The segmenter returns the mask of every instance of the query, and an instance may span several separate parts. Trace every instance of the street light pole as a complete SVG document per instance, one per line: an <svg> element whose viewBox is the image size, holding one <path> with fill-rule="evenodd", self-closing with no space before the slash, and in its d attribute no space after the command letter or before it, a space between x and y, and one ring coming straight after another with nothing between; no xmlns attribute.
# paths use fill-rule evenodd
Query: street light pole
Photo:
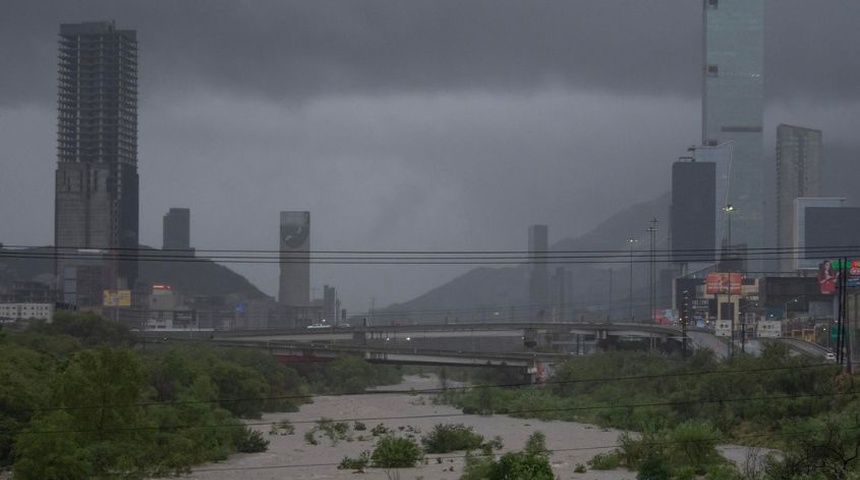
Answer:
<svg viewBox="0 0 860 480"><path fill-rule="evenodd" d="M647 230L650 234L650 315L652 325L656 323L655 311L656 305L656 276L655 253L655 240L658 221L656 217L651 220L651 225Z"/></svg>
<svg viewBox="0 0 860 480"><path fill-rule="evenodd" d="M728 274L729 278L728 287L728 299L731 306L730 351L729 359L733 359L735 337L736 321L736 310L732 301L732 278L731 271L733 269L730 265ZM732 248L731 229L731 214L734 210L733 205L729 204L723 207L723 209L727 216L728 228L725 255L730 262L732 258L731 252Z"/></svg>
<svg viewBox="0 0 860 480"><path fill-rule="evenodd" d="M638 241L638 239L634 237L629 237L627 241L628 241L630 249L630 258L629 281L629 295L628 299L629 307L628 317L630 322L632 323L634 319L633 314L633 252L634 246Z"/></svg>

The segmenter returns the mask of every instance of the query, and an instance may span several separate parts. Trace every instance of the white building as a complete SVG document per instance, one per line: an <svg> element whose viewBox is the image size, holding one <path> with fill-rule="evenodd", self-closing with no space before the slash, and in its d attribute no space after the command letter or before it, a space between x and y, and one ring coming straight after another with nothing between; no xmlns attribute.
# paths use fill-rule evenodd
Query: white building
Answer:
<svg viewBox="0 0 860 480"><path fill-rule="evenodd" d="M46 320L50 321L53 317L56 306L52 303L0 303L0 321L8 321L32 319Z"/></svg>

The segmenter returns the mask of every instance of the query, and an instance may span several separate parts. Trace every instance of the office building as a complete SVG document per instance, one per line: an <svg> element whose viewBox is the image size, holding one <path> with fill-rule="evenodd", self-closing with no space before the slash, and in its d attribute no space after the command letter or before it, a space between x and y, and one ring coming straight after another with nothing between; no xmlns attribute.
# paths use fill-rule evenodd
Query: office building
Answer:
<svg viewBox="0 0 860 480"><path fill-rule="evenodd" d="M777 241L779 271L785 273L794 271L795 267L794 250L796 246L794 240L796 235L794 231L795 223L795 199L805 197L817 197L821 196L820 185L822 146L822 132L818 130L782 124L777 127L776 152Z"/></svg>
<svg viewBox="0 0 860 480"><path fill-rule="evenodd" d="M528 295L532 318L526 319L528 321L539 320L546 320L547 309L549 300L549 272L546 258L548 251L548 225L531 225L528 231L528 258L529 262L528 289Z"/></svg>
<svg viewBox="0 0 860 480"><path fill-rule="evenodd" d="M137 277L138 219L137 120L137 44L135 31L117 29L113 22L61 24L59 43L58 100L58 162L55 178L55 246L57 253L56 274L62 302L83 306L76 296L74 283L88 277L92 283L85 288L92 291L87 302L92 302L98 289L131 289ZM74 272L77 267L85 268L88 272ZM78 253L85 252L85 259Z"/></svg>
<svg viewBox="0 0 860 480"><path fill-rule="evenodd" d="M693 158L699 163L713 163L715 167L715 196L713 209L715 213L714 236L714 246L719 247L726 238L727 230L727 215L724 208L728 203L729 173L731 169L732 149L732 142L726 142L715 146L694 146L689 149L693 152Z"/></svg>
<svg viewBox="0 0 860 480"><path fill-rule="evenodd" d="M716 171L716 164L712 162L679 162L674 163L672 167L672 187L670 211L670 233L672 257L674 263L690 266L714 262L715 256L715 223L716 211L714 207Z"/></svg>
<svg viewBox="0 0 860 480"><path fill-rule="evenodd" d="M190 209L186 208L170 208L168 212L163 218L163 241L162 250L169 254L187 254L193 251L190 246Z"/></svg>
<svg viewBox="0 0 860 480"><path fill-rule="evenodd" d="M278 301L283 305L291 307L309 306L310 300L310 211L281 211L280 216L280 272Z"/></svg>
<svg viewBox="0 0 860 480"><path fill-rule="evenodd" d="M731 244L744 245L752 252L764 246L763 149L763 97L764 75L763 63L764 9L763 0L703 0L704 49L703 53L702 144L708 147L731 145L731 166L728 179L726 205L732 205L734 209L731 214L732 230ZM755 270L761 267L761 262L754 252L749 266Z"/></svg>

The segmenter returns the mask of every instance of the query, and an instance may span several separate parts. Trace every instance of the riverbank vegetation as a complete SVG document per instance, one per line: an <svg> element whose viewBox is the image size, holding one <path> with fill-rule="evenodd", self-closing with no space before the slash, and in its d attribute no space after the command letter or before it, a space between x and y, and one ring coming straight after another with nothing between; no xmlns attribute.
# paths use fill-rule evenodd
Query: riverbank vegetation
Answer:
<svg viewBox="0 0 860 480"><path fill-rule="evenodd" d="M248 426L241 420L257 418L264 412L296 410L316 392L339 393L359 391L374 385L399 382L400 374L394 367L378 368L352 356L297 370L278 362L270 353L262 350L215 347L202 343L161 341L144 343L125 327L94 315L58 313L52 323L38 323L23 331L0 330L0 469L12 468L15 480L46 479L138 479L187 473L193 465L225 459L230 453L265 451L269 440Z"/></svg>
<svg viewBox="0 0 860 480"><path fill-rule="evenodd" d="M619 352L575 357L558 366L550 380L543 385L514 387L485 384L466 389L445 389L436 400L457 406L467 413L512 415L517 417L575 421L636 432L619 440L622 446L614 454L595 459L594 464L614 464L645 472L653 470L665 473L640 478L692 478L712 471L713 478L810 479L854 478L860 471L860 421L860 403L853 377L842 372L837 366L794 354L780 344L768 344L760 356L738 355L731 363L717 362L710 351L699 351L687 360L638 352ZM715 447L718 443L735 443L780 451L761 462L757 471L742 472L718 457Z"/></svg>

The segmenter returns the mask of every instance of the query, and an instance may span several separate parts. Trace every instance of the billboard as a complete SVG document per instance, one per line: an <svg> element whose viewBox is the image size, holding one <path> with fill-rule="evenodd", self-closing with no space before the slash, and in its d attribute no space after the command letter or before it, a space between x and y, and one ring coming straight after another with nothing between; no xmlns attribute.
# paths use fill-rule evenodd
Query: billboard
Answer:
<svg viewBox="0 0 860 480"><path fill-rule="evenodd" d="M832 260L826 260L820 263L819 266L817 278L821 294L833 294L840 287L839 276L845 275L845 287L855 287L860 286L860 261L856 260L849 260L836 259Z"/></svg>
<svg viewBox="0 0 860 480"><path fill-rule="evenodd" d="M131 306L131 294L130 290L103 290L103 301L102 305L106 307L127 307Z"/></svg>
<svg viewBox="0 0 860 480"><path fill-rule="evenodd" d="M742 291L742 273L737 273L715 272L713 273L708 273L706 279L706 285L705 294L733 294L740 295Z"/></svg>

